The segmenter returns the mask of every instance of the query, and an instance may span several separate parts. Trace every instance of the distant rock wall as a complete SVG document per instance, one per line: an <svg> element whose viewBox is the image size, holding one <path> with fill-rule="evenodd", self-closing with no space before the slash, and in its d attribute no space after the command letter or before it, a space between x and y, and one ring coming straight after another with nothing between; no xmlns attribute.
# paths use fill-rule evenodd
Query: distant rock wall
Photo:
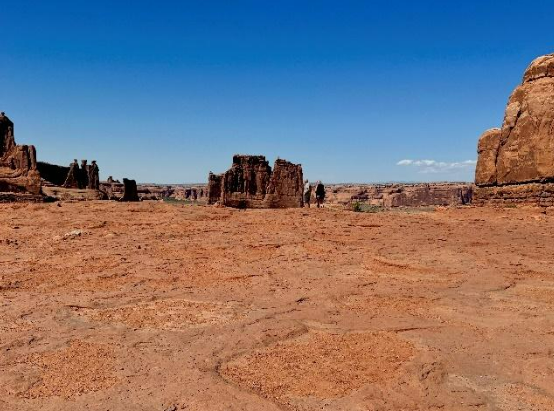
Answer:
<svg viewBox="0 0 554 411"><path fill-rule="evenodd" d="M37 163L37 167L41 177L48 183L57 186L63 186L69 172L69 167L57 165L39 161Z"/></svg>
<svg viewBox="0 0 554 411"><path fill-rule="evenodd" d="M279 208L302 207L303 203L302 191L303 185L302 180L303 176L301 165L291 163L285 160L277 159L272 170L264 156L235 155L230 169L225 173L218 175L210 173L208 180L208 204L218 204L238 208Z"/></svg>
<svg viewBox="0 0 554 411"><path fill-rule="evenodd" d="M53 185L67 188L82 189L89 189L98 190L100 185L99 178L99 168L94 160L89 166L86 160L82 160L80 168L76 159L67 167L38 161L37 166L41 176L46 182Z"/></svg>
<svg viewBox="0 0 554 411"><path fill-rule="evenodd" d="M525 72L522 84L517 87L509 98L502 127L486 131L479 139L478 148L478 159L475 176L476 189L474 202L479 205L513 203L546 206L551 205L553 197L551 187L554 182L554 53L535 59Z"/></svg>
<svg viewBox="0 0 554 411"><path fill-rule="evenodd" d="M422 183L418 184L389 184L361 185L331 185L326 187L326 198L327 202L347 205L357 202L383 207L409 207L432 206L454 206L471 204L473 196L474 187L472 184L456 183Z"/></svg>

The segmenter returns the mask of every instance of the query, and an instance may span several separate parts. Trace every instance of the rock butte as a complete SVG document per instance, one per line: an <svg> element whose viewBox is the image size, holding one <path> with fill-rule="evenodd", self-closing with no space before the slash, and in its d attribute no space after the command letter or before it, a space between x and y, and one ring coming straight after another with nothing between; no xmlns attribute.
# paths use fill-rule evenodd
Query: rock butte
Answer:
<svg viewBox="0 0 554 411"><path fill-rule="evenodd" d="M478 143L478 159L475 176L476 189L474 198L477 205L513 203L547 206L554 206L554 53L536 58L525 71L522 84L518 86L510 96L501 128L495 128L485 131L481 136Z"/></svg>
<svg viewBox="0 0 554 411"><path fill-rule="evenodd" d="M303 176L301 164L294 164L282 159L277 159L272 170L264 156L242 155L235 155L230 169L224 173L217 175L210 172L208 180L208 204L214 204L218 203L225 206L240 208L297 208L303 206Z"/></svg>

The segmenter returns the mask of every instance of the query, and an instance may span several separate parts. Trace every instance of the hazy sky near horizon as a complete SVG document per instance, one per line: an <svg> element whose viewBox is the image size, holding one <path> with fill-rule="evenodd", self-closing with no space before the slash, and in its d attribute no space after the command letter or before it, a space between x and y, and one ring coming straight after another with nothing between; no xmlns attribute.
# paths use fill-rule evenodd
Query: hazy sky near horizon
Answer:
<svg viewBox="0 0 554 411"><path fill-rule="evenodd" d="M67 165L75 158L97 159L102 179L129 177L145 183L205 182L209 171L224 172L230 165L233 153L264 154L272 163L277 156L302 164L308 179L338 182L473 180L477 139L485 129L500 126L508 96L521 81L524 69L536 56L554 52L551 18L554 13L554 2L492 1L301 1L81 1L0 1L3 34L0 49L0 108L14 121L16 142L36 145L38 160Z"/></svg>

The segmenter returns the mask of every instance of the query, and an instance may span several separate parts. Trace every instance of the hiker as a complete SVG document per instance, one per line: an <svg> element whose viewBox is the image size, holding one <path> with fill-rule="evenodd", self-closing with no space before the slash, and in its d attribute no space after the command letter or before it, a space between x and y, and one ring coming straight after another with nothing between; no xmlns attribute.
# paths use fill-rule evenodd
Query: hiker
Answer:
<svg viewBox="0 0 554 411"><path fill-rule="evenodd" d="M310 207L311 195L312 188L311 187L308 180L306 179L304 183L304 204Z"/></svg>
<svg viewBox="0 0 554 411"><path fill-rule="evenodd" d="M324 197L325 199L325 190L324 185L320 182L322 181L318 181L316 186L316 190L315 195L316 193L316 198L317 208L323 207Z"/></svg>

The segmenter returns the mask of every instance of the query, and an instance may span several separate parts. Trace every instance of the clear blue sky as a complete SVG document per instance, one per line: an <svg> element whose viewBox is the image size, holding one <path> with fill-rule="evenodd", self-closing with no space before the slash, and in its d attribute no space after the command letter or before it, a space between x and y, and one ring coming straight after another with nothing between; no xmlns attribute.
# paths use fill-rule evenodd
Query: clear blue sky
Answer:
<svg viewBox="0 0 554 411"><path fill-rule="evenodd" d="M552 25L554 1L489 1L286 1L106 1L48 1L0 0L2 43L0 47L0 108L14 120L17 143L35 144L39 160L68 165L73 158L97 159L103 180L109 175L159 183L204 182L209 171L221 172L229 167L233 153L265 154L272 163L277 156L303 164L307 178L333 182L473 180L473 164L459 164L476 158L476 141L483 130L500 125L508 96L521 79L524 69L535 56L554 52Z"/></svg>

